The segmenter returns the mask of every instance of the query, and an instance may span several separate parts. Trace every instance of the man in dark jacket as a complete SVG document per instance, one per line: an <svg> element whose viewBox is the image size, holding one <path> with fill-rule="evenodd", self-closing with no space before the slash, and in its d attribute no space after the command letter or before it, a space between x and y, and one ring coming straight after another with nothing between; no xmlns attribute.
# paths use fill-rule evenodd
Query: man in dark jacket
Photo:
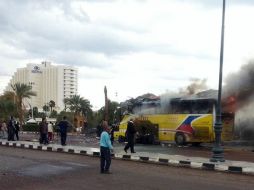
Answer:
<svg viewBox="0 0 254 190"><path fill-rule="evenodd" d="M8 132L8 141L14 141L15 127L15 121L13 116L11 116L7 126Z"/></svg>
<svg viewBox="0 0 254 190"><path fill-rule="evenodd" d="M20 126L19 122L16 122L15 125L15 134L17 141L19 140L19 136Z"/></svg>
<svg viewBox="0 0 254 190"><path fill-rule="evenodd" d="M124 149L124 150L127 154L127 151L130 147L131 151L131 153L135 153L134 148L135 135L136 131L134 124L133 119L130 119L130 120L127 125L126 135L128 143L126 145Z"/></svg>
<svg viewBox="0 0 254 190"><path fill-rule="evenodd" d="M46 119L47 118L42 118L42 122L39 124L40 136L40 140L39 138L40 144L46 144L44 145L48 144L48 136L47 138L48 130L48 125Z"/></svg>
<svg viewBox="0 0 254 190"><path fill-rule="evenodd" d="M66 116L63 116L63 120L59 122L58 126L59 126L61 138L61 144L62 146L66 146L67 131L68 127L71 127L71 125L67 120Z"/></svg>

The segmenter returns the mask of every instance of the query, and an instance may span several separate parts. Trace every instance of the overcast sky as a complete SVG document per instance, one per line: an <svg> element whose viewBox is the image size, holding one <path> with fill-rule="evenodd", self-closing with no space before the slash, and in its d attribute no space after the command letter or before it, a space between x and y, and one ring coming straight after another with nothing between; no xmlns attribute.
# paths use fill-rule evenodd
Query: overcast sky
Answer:
<svg viewBox="0 0 254 190"><path fill-rule="evenodd" d="M37 0L0 0L0 94L17 68L25 67L27 63L39 63L44 60L50 61L56 64L65 64L74 66L79 69L79 94L90 101L96 110L104 105L104 94L103 89L106 84L108 91L108 97L113 101L123 101L132 97L136 97L148 92L160 95L166 92L176 91L187 86L192 78L207 79L207 84L210 88L217 89L218 82L220 40L221 24L222 0ZM253 23L254 13L254 0L227 0L225 28L224 76L239 69L244 64L254 57L254 27Z"/></svg>

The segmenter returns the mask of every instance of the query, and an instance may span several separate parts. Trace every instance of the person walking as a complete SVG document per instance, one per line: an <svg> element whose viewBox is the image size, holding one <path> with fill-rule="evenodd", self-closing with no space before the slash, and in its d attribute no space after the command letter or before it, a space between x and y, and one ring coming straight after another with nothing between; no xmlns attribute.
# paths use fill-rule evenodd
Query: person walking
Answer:
<svg viewBox="0 0 254 190"><path fill-rule="evenodd" d="M97 125L96 132L98 138L100 138L101 134L103 130L102 124L103 126L103 121Z"/></svg>
<svg viewBox="0 0 254 190"><path fill-rule="evenodd" d="M8 141L14 141L15 126L15 121L13 116L11 116L9 121L8 124L7 128L8 132Z"/></svg>
<svg viewBox="0 0 254 190"><path fill-rule="evenodd" d="M130 121L128 121L126 133L127 141L127 143L124 149L124 150L127 154L127 151L130 147L131 153L137 153L134 150L134 145L136 130L134 124L133 119L130 119Z"/></svg>
<svg viewBox="0 0 254 190"><path fill-rule="evenodd" d="M42 118L42 122L39 124L40 136L40 144L44 144L44 145L48 144L48 140L47 136L48 132L48 125L46 119L47 118Z"/></svg>
<svg viewBox="0 0 254 190"><path fill-rule="evenodd" d="M14 130L17 141L19 140L19 136L20 126L19 122L16 122L15 125L15 132Z"/></svg>
<svg viewBox="0 0 254 190"><path fill-rule="evenodd" d="M111 174L111 172L109 171L111 163L111 151L113 151L113 146L112 146L109 134L110 130L106 121L103 121L102 125L103 129L103 132L101 133L100 140L100 173L105 174Z"/></svg>
<svg viewBox="0 0 254 190"><path fill-rule="evenodd" d="M67 133L67 129L72 126L71 125L67 120L66 116L63 116L63 120L59 122L58 126L59 126L60 133L61 139L61 144L62 146L66 146Z"/></svg>

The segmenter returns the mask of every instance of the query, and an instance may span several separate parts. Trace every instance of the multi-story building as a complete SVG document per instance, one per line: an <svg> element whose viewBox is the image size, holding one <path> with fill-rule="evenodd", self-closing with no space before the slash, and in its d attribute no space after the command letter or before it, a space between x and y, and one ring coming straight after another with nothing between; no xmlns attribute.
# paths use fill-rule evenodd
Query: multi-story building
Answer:
<svg viewBox="0 0 254 190"><path fill-rule="evenodd" d="M23 102L27 108L32 107L38 107L39 110L42 110L43 106L48 104L52 99L55 103L55 108L58 112L64 109L64 101L63 103L64 98L68 98L76 94L77 94L77 85L78 87L77 78L77 69L71 66L59 65L53 65L49 62L43 62L40 64L36 64L30 63L24 68L19 68L17 69L5 90L6 91L12 91L11 85L18 83L16 82L27 84L32 86L32 91L36 92L37 95L32 97L31 99L27 99Z"/></svg>

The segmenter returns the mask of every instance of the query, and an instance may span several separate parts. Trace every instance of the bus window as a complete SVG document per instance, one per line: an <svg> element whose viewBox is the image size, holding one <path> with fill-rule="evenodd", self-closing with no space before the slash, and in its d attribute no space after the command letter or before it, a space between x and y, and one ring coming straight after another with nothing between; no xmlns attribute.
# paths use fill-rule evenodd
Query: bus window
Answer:
<svg viewBox="0 0 254 190"><path fill-rule="evenodd" d="M181 112L184 114L191 114L192 112L192 107L191 102L182 102L180 106L181 108Z"/></svg>
<svg viewBox="0 0 254 190"><path fill-rule="evenodd" d="M171 104L171 108L170 113L175 114L188 114L192 113L192 107L191 102L187 101L182 101L176 100L178 101L172 101Z"/></svg>
<svg viewBox="0 0 254 190"><path fill-rule="evenodd" d="M213 105L212 102L206 101L196 101L194 102L193 103L193 113L196 114L212 114L213 109Z"/></svg>
<svg viewBox="0 0 254 190"><path fill-rule="evenodd" d="M200 99L184 100L176 99L171 102L171 108L170 113L175 114L211 114L213 113L213 109L214 101L212 101L204 99Z"/></svg>

